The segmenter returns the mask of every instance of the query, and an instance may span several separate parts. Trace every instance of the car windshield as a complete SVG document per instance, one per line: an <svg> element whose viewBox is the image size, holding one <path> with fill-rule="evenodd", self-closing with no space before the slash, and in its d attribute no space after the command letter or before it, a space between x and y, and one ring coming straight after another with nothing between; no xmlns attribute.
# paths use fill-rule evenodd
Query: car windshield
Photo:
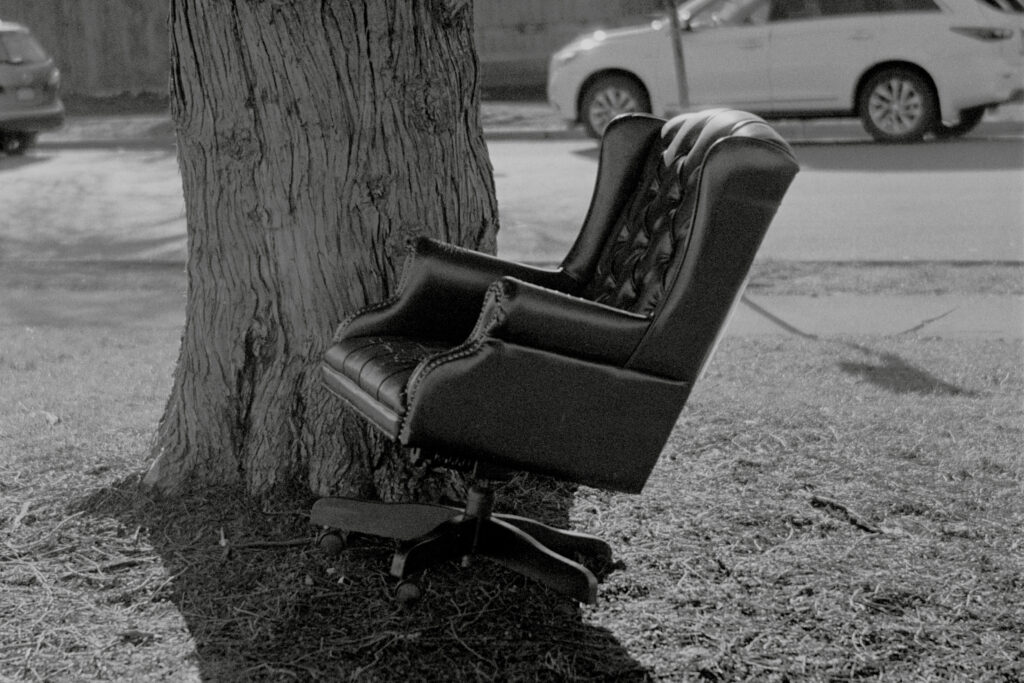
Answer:
<svg viewBox="0 0 1024 683"><path fill-rule="evenodd" d="M40 63L47 61L47 54L29 33L21 31L6 31L0 33L0 63L20 64L25 63Z"/></svg>

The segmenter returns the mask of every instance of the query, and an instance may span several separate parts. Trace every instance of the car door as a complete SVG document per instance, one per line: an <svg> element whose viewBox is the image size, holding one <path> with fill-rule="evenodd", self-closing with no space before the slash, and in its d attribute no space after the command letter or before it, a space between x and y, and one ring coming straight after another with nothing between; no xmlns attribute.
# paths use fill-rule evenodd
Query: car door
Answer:
<svg viewBox="0 0 1024 683"><path fill-rule="evenodd" d="M771 0L772 7L768 19L770 38L768 61L772 108L778 112L848 111L853 108L857 78L875 61L879 36L882 28L880 16L871 10L872 0Z"/></svg>
<svg viewBox="0 0 1024 683"><path fill-rule="evenodd" d="M765 111L771 103L767 59L768 51L767 0L718 0L690 19L689 28L682 33L682 43L691 105L696 107L719 106L732 106L755 111ZM763 7L763 12L757 13L758 7Z"/></svg>

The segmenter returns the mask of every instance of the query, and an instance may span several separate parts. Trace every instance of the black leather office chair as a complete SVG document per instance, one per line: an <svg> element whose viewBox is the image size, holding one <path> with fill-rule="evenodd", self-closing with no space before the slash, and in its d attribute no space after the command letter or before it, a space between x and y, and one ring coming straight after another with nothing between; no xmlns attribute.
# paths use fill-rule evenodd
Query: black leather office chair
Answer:
<svg viewBox="0 0 1024 683"><path fill-rule="evenodd" d="M363 309L342 323L321 367L327 387L390 438L448 464L464 463L484 478L495 469L526 471L605 489L638 493L645 483L744 286L754 256L797 168L789 146L760 118L737 110L712 110L664 120L644 114L615 118L603 135L596 188L579 236L560 267L544 270L425 239L415 240L394 297ZM473 484L465 508L325 497L314 504L311 521L324 527L396 538L404 542L392 561L392 574L404 580L441 561L476 555L488 557L583 602L596 601L596 575L573 557L609 561L611 548L596 537L556 529L525 518L491 513L493 495L486 483Z"/></svg>

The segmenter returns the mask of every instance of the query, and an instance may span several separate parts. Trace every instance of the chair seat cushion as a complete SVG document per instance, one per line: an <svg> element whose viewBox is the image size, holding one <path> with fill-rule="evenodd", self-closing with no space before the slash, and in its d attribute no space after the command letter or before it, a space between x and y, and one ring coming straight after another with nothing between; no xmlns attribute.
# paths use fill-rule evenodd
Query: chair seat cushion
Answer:
<svg viewBox="0 0 1024 683"><path fill-rule="evenodd" d="M448 349L451 344L393 336L363 336L344 339L331 346L325 354L323 367L327 387L368 416L384 415L388 417L375 417L374 421L388 433L397 425L391 425L392 417L400 417L405 412L405 389L410 376L422 360L434 354Z"/></svg>

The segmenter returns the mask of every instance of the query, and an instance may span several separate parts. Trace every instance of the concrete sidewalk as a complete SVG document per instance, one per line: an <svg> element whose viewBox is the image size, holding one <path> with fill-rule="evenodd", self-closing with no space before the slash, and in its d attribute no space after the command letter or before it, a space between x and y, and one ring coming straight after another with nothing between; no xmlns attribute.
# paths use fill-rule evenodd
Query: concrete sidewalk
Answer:
<svg viewBox="0 0 1024 683"><path fill-rule="evenodd" d="M871 295L839 294L819 296L758 295L747 293L737 308L730 323L728 335L739 336L791 335L812 339L837 335L861 335L884 336L914 335L928 337L942 337L1024 339L1024 296L1002 295Z"/></svg>
<svg viewBox="0 0 1024 683"><path fill-rule="evenodd" d="M741 336L792 335L813 338L835 335L909 335L1024 339L1024 296L902 295L871 295L775 296L749 293L737 307L728 334ZM71 117L63 129L40 137L41 148L139 147L168 147L174 144L174 128L166 115ZM487 139L585 139L580 129L570 129L542 102L490 102L484 103L482 112ZM773 123L791 142L807 144L868 141L857 121L783 121ZM1024 108L994 112L973 135L1016 135L1024 134ZM45 303L38 299L21 301L17 295L0 305L0 319L16 322L33 310L45 319ZM110 306L110 302L83 300L81 309L86 312L96 306ZM164 310L171 319L177 315L175 304L170 301Z"/></svg>

